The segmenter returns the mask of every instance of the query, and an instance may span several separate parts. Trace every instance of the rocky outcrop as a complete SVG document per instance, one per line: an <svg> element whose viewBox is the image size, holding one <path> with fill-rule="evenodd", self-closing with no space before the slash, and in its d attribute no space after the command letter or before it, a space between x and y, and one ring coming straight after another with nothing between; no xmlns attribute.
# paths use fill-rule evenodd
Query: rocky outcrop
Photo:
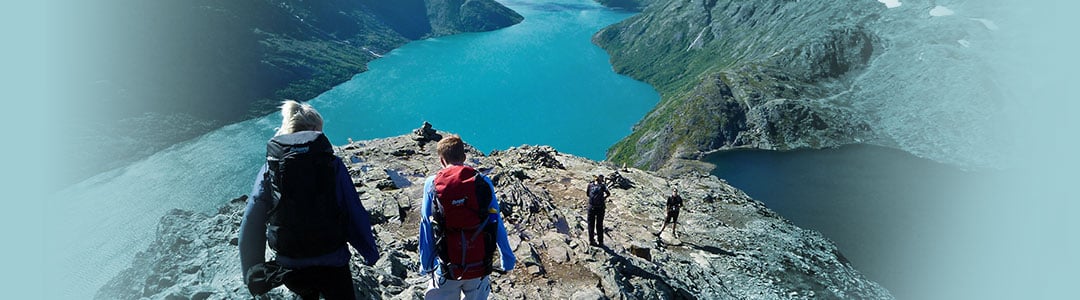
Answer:
<svg viewBox="0 0 1080 300"><path fill-rule="evenodd" d="M596 0L596 2L608 7L625 9L634 10L641 10L657 0Z"/></svg>
<svg viewBox="0 0 1080 300"><path fill-rule="evenodd" d="M608 51L615 70L651 84L661 93L661 102L635 126L633 133L609 149L608 159L652 170L692 170L684 166L712 151L742 148L777 150L832 147L852 143L871 143L898 148L941 161L970 160L974 143L993 148L993 143L963 139L961 132L978 130L967 124L958 124L951 115L975 122L982 115L995 114L993 89L975 85L938 85L924 74L947 74L951 78L972 78L974 84L993 79L984 71L946 69L940 64L919 62L943 60L947 63L980 66L985 58L977 53L960 51L988 29L975 27L979 19L935 18L926 13L935 2L905 1L901 8L889 9L875 1L734 1L726 0L682 1L665 0L652 2L642 13L597 32L593 41ZM956 107L976 107L980 112L964 112ZM895 85L894 81L904 81L911 85ZM962 80L941 78L942 83Z"/></svg>
<svg viewBox="0 0 1080 300"><path fill-rule="evenodd" d="M428 16L431 21L433 35L444 35L467 31L489 31L509 26L521 22L524 18L512 10L492 0L424 0ZM395 1L394 5L399 5Z"/></svg>
<svg viewBox="0 0 1080 300"><path fill-rule="evenodd" d="M514 252L519 262L516 269L506 274L493 274L493 299L799 299L822 298L891 299L886 289L866 279L843 258L836 246L816 232L799 228L718 178L694 172L671 178L636 169L625 169L561 153L547 146L521 146L485 155L471 147L468 163L487 173L495 184ZM364 299L421 299L426 278L416 274L418 214L423 179L440 168L434 143L417 143L412 134L389 138L355 142L338 147L336 153L346 161L363 205L370 211L382 258L373 266L352 265L358 295ZM241 279L236 240L244 197L226 203L217 213L207 214L176 210L163 217L155 243L137 256L131 268L122 272L98 292L97 299L173 298L228 299L249 297ZM616 178L605 222L608 248L589 247L585 230L585 186L596 173ZM678 186L687 204L681 216L680 239L672 237L669 230L659 237L653 235L660 227L665 197L673 186ZM279 297L287 293L283 287L272 292Z"/></svg>
<svg viewBox="0 0 1080 300"><path fill-rule="evenodd" d="M87 150L74 153L79 161L127 161L153 153L174 143L192 138L221 126L272 113L283 99L308 100L366 70L367 63L410 41L465 32L489 31L519 23L524 17L492 0L370 0L278 1L256 0L222 1L159 1L149 4L140 1L110 0L94 4L93 12L108 12L98 14L88 13L90 27L73 29L79 38L94 37L96 41L87 45L78 45L79 52L71 56L85 58L72 63L74 69L93 71L69 75L75 83L66 88L76 91L80 101L70 101L88 110L98 106L108 108L67 121L73 137L90 141L110 140L113 147L97 152L100 147L78 145ZM109 167L87 162L88 170L75 170L81 174L92 174ZM167 130L140 130L131 128L171 128Z"/></svg>

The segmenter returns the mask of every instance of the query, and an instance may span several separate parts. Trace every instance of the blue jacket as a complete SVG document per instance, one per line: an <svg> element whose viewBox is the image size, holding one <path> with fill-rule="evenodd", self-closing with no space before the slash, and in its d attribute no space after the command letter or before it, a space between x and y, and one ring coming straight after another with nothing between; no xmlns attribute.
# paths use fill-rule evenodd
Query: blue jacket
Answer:
<svg viewBox="0 0 1080 300"><path fill-rule="evenodd" d="M419 274L424 275L437 270L436 274L442 276L440 265L434 261L439 258L435 250L433 231L430 218L432 214L432 204L435 198L434 176L426 178L424 189L424 199L421 206L420 216L419 243L420 267ZM516 258L509 244L505 227L500 214L496 213L495 215L497 225L496 242L500 253L502 270L507 271L512 270L516 262ZM491 204L489 208L499 211L499 201L493 192ZM489 178L481 174L481 176L494 192L494 188Z"/></svg>
<svg viewBox="0 0 1080 300"><path fill-rule="evenodd" d="M240 228L239 243L242 271L246 274L249 269L256 264L264 262L267 236L267 222L271 201L270 182L264 178L269 169L265 163L259 172L245 210ZM360 201L346 167L339 158L335 157L337 188L337 201L348 217L347 229L348 241L364 259L366 265L374 265L379 258L379 254L369 222L369 214ZM344 243L339 250L322 256L306 258L292 258L277 254L276 260L283 266L289 268L299 268L313 266L347 266L351 255Z"/></svg>

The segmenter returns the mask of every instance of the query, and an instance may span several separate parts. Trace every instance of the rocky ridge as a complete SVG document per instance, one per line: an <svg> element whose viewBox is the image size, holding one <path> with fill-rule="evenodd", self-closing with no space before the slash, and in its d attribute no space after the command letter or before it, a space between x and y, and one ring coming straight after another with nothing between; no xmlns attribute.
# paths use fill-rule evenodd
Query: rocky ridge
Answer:
<svg viewBox="0 0 1080 300"><path fill-rule="evenodd" d="M887 290L859 274L828 239L813 231L799 228L717 177L690 172L671 179L637 169L625 169L558 152L549 146L522 146L485 154L471 148L468 163L489 174L495 186L518 265L508 274L493 274L493 299L799 299L826 298L891 299ZM353 259L354 282L362 299L421 299L426 278L416 274L418 213L424 178L440 168L433 140L443 133L426 126L409 135L355 142L337 147L336 154L346 162L362 203L370 211L382 258L372 267L358 265L359 257ZM154 243L135 257L132 267L120 273L98 292L95 299L229 299L250 297L242 283L236 239L246 195L228 202L216 212L207 214L175 209L162 218ZM605 222L608 248L591 247L586 243L584 186L596 174L609 175L612 194ZM661 224L665 196L676 185L687 202L681 217L680 238L671 237L669 229L660 238L653 235ZM271 298L287 297L283 287L271 292Z"/></svg>

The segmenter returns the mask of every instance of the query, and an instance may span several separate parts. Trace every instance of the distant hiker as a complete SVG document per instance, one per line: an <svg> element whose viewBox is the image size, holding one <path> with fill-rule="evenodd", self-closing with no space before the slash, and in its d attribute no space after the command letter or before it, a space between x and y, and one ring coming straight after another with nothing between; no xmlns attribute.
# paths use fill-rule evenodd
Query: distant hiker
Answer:
<svg viewBox="0 0 1080 300"><path fill-rule="evenodd" d="M367 210L362 206L345 165L333 152L331 144L322 132L323 120L317 111L309 105L289 100L281 105L283 122L275 135L267 144L266 162L258 173L240 225L239 244L242 269L246 284L253 295L260 295L281 284L305 299L356 299L352 275L349 268L351 255L346 243L351 244L363 258L366 265L373 265L380 258L371 229ZM276 253L276 261L264 262L266 242Z"/></svg>
<svg viewBox="0 0 1080 300"><path fill-rule="evenodd" d="M632 183L626 178L618 171L616 171L611 173L607 179L607 186L612 187L623 189L628 189L632 187Z"/></svg>
<svg viewBox="0 0 1080 300"><path fill-rule="evenodd" d="M595 245L604 246L604 229L603 222L605 211L606 199L611 195L605 184L603 175L598 175L595 180L588 185L587 194L589 200L587 214L587 227L589 238L589 245ZM596 235L596 239L594 241L594 235ZM595 241L599 241L598 245Z"/></svg>
<svg viewBox="0 0 1080 300"><path fill-rule="evenodd" d="M662 228L655 235L659 236L670 222L673 227L673 236L678 238L677 227L677 222L680 211L683 204L683 200L679 194L677 188L673 188L672 193L667 199L667 211Z"/></svg>
<svg viewBox="0 0 1080 300"><path fill-rule="evenodd" d="M424 189L424 198L421 205L419 237L420 275L432 274L424 299L487 299L491 289L489 276L494 270L492 265L496 246L500 251L502 271L509 271L513 269L516 259L509 245L506 230L499 213L500 208L490 179L473 168L465 165L466 155L463 142L458 135L450 135L437 142L437 150L443 167L437 174L426 179Z"/></svg>

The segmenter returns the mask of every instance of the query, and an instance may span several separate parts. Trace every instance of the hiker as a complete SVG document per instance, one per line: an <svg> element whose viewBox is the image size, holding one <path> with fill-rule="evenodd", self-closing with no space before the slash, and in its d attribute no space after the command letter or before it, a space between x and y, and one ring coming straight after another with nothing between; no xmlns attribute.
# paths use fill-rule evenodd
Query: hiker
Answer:
<svg viewBox="0 0 1080 300"><path fill-rule="evenodd" d="M677 188L673 188L672 193L667 199L666 217L665 218L661 230L654 235L660 236L669 222L673 227L673 236L678 239L677 226L677 222L680 211L683 204L683 200L679 194Z"/></svg>
<svg viewBox="0 0 1080 300"><path fill-rule="evenodd" d="M443 168L425 181L424 198L421 205L419 237L420 275L431 275L424 299L486 299L491 292L489 274L495 271L492 263L496 246L500 252L502 272L513 270L516 260L508 241L505 227L499 213L500 208L490 179L473 168L465 165L466 156L464 143L458 135L448 135L437 142L437 150Z"/></svg>
<svg viewBox="0 0 1080 300"><path fill-rule="evenodd" d="M239 239L241 265L249 291L256 296L264 294L274 287L283 284L303 299L353 299L357 298L349 265L351 255L346 243L351 244L363 259L365 265L374 265L379 256L369 221L369 214L360 202L347 169L341 160L333 154L332 146L322 131L323 121L319 113L308 104L289 100L281 105L282 123L275 135L267 144L267 161L260 169L241 221ZM276 260L264 262L266 242L276 252Z"/></svg>
<svg viewBox="0 0 1080 300"><path fill-rule="evenodd" d="M587 227L589 238L589 245L604 247L604 231L603 220L605 212L606 200L610 193L605 184L603 175L597 175L595 181L589 184L587 190L587 195L589 200L587 214ZM596 239L594 241L594 235L596 235Z"/></svg>

